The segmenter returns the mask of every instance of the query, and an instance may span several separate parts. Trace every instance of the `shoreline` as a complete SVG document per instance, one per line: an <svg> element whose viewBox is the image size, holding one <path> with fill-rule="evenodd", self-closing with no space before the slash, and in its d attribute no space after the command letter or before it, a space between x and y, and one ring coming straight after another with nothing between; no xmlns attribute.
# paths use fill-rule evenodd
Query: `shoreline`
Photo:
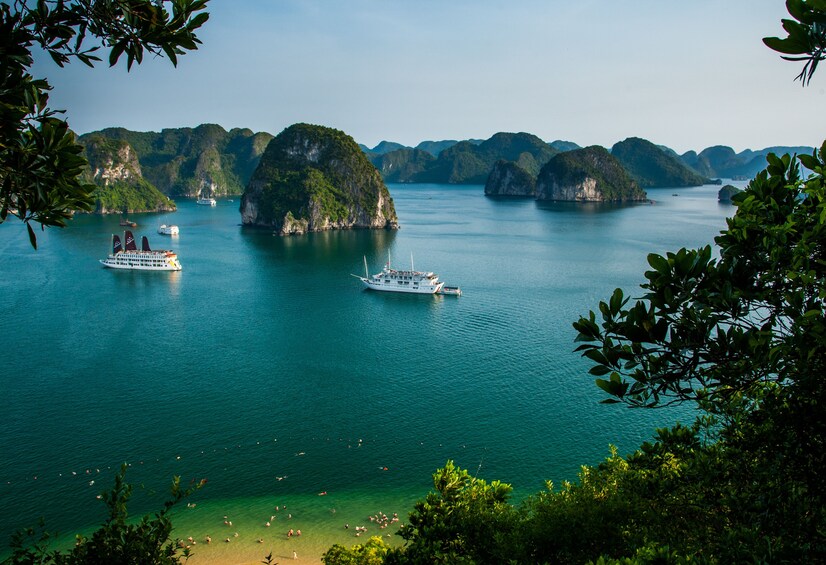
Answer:
<svg viewBox="0 0 826 565"><path fill-rule="evenodd" d="M189 565L259 565L271 551L273 563L320 564L323 553L337 543L347 547L366 542L370 537L381 536L389 545L400 545L404 542L396 533L405 522L416 501L426 495L426 491L412 489L408 492L390 491L357 491L326 494L286 494L227 499L208 499L199 497L173 510L171 517L173 528L171 538L181 540L184 546L189 545L193 555L182 563ZM78 532L88 536L98 528L99 524L52 538L49 550L71 548ZM377 516L387 516L386 527L379 527ZM0 553L0 559L7 558L7 546ZM144 513L136 513L135 520ZM207 536L211 538L211 543L206 543Z"/></svg>
<svg viewBox="0 0 826 565"><path fill-rule="evenodd" d="M186 562L190 565L260 564L270 551L276 563L321 563L321 555L336 543L347 547L364 542L374 536L381 536L389 545L399 545L404 542L396 533L405 521L412 503L402 511L382 512L364 515L364 508L378 501L339 500L335 507L323 508L305 495L291 504L279 505L279 511L262 500L221 516L222 522L215 527L216 520L211 517L207 526L202 519L207 515L214 516L213 505L209 505L197 517L199 506L185 510L186 517L176 516L172 522L178 524L172 534L185 540L190 536L197 542L190 547L194 555ZM211 544L203 543L207 535L212 537ZM259 514L263 510L271 512L270 516ZM197 531L200 535L191 535L189 531Z"/></svg>

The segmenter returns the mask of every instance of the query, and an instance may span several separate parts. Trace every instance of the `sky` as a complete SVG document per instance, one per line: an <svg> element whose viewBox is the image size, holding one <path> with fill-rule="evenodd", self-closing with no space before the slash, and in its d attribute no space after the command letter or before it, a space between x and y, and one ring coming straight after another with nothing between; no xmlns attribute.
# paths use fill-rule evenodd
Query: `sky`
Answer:
<svg viewBox="0 0 826 565"><path fill-rule="evenodd" d="M630 136L641 137L681 152L725 144L739 151L779 145L820 146L826 136L826 68L805 89L795 78L803 64L784 61L761 43L764 36L782 36L781 19L788 16L782 0L210 0L210 19L198 34L204 45L180 58L176 69L166 58L151 58L126 73L125 56L115 69L101 63L92 70L77 62L61 70L44 56L37 56L32 75L48 78L53 87L51 107L65 110L70 125L78 134L115 126L143 132L215 122L225 128L242 127L276 134L293 123L305 122L338 128L371 148L383 139L413 146L424 140L487 138L499 131L533 133L546 141L567 140L583 146L596 144L608 147Z"/></svg>

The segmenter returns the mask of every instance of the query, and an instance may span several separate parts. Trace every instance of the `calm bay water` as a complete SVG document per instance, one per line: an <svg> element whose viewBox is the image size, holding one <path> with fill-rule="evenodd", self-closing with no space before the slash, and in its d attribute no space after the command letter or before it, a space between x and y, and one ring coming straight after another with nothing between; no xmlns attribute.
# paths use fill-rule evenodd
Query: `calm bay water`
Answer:
<svg viewBox="0 0 826 565"><path fill-rule="evenodd" d="M198 544L192 563L257 561L271 549L276 557L314 561L331 542L354 543L353 528L378 511L405 515L431 486L430 474L449 459L483 477L513 483L517 497L539 491L546 480L574 480L580 465L599 463L613 443L625 454L650 437L654 427L692 418L687 410L640 411L598 404L603 397L574 348L572 322L620 287L638 297L648 253L710 244L734 208L716 203L717 186L648 190L655 205L617 206L553 204L485 198L480 186L390 185L402 228L399 232L352 231L285 238L241 227L237 200L209 208L182 200L175 214L133 216L154 248L171 247L180 254L182 273L118 272L101 267L111 233L119 232L118 217L77 217L68 229L39 232L39 251L31 251L24 229L12 220L0 226L0 343L6 359L0 377L0 501L0 541L44 515L50 529L69 534L94 528L105 516L96 495L110 485L114 471L124 461L131 465L127 478L139 486L132 513L158 508L170 477L207 478L209 482L175 518L177 536L215 539L210 547ZM390 253L394 266L415 265L463 288L462 298L368 293L350 273L363 273L363 255L375 273ZM182 235L172 238L154 233L161 222L178 224ZM302 529L302 538L286 539L287 528Z"/></svg>

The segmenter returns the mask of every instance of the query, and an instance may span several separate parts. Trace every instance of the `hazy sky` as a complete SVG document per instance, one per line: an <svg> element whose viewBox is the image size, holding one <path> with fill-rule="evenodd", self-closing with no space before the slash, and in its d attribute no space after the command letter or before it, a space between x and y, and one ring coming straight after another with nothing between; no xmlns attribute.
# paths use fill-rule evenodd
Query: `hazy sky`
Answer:
<svg viewBox="0 0 826 565"><path fill-rule="evenodd" d="M761 37L782 35L780 19L787 16L783 0L506 0L211 0L210 19L200 33L202 48L180 58L177 70L166 59L152 59L126 74L125 61L113 70L102 64L92 71L77 62L62 70L40 57L34 76L46 75L54 87L51 106L66 109L70 125L80 134L114 125L144 132L210 123L276 133L295 122L307 122L339 128L370 147L384 139L414 145L423 140L486 138L499 131L529 131L548 141L559 139L606 146L635 135L682 152L723 143L738 151L776 145L820 145L826 136L826 68L804 89L794 79L802 65L783 61L761 43Z"/></svg>

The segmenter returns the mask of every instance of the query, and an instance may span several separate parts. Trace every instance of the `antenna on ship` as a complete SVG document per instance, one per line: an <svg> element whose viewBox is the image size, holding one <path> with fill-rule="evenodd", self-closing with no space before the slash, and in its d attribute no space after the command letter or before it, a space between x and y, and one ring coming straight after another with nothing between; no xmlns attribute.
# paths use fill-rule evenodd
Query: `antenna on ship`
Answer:
<svg viewBox="0 0 826 565"><path fill-rule="evenodd" d="M363 255L365 270L365 278L369 279L369 273L366 258L366 254L364 257Z"/></svg>
<svg viewBox="0 0 826 565"><path fill-rule="evenodd" d="M413 261L413 254L411 251L411 272L415 271Z"/></svg>

